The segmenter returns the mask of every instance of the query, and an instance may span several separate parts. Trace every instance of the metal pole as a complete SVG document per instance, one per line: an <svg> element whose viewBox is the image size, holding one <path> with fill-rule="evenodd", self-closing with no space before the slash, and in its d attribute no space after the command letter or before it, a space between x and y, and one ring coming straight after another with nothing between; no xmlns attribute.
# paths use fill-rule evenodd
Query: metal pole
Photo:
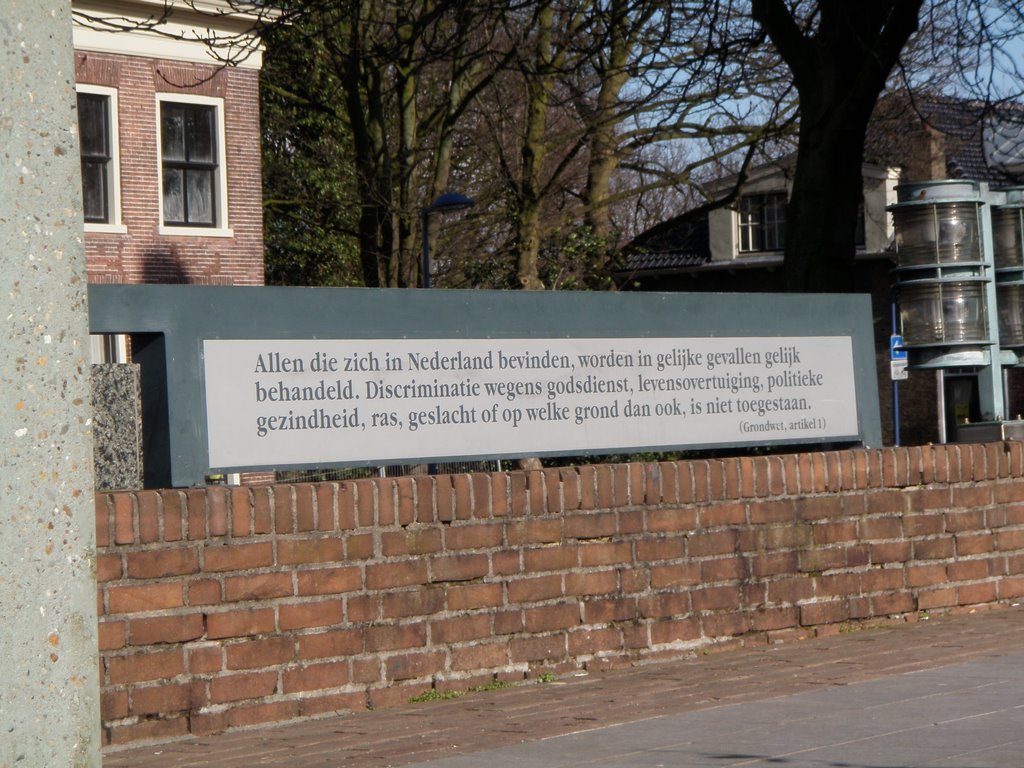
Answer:
<svg viewBox="0 0 1024 768"><path fill-rule="evenodd" d="M899 397L899 381L893 378L893 417L894 446L900 446L900 441ZM892 334L897 334L897 306L895 302L891 302L891 318Z"/></svg>
<svg viewBox="0 0 1024 768"><path fill-rule="evenodd" d="M1004 418L1010 421L1012 412L1009 401L1010 384L1009 381L1009 369L1004 367L1002 370L1002 383L1004 395L1004 410L1005 408Z"/></svg>
<svg viewBox="0 0 1024 768"><path fill-rule="evenodd" d="M938 429L939 443L944 444L948 442L946 415L945 380L945 373L943 369L936 369L936 376L937 397L938 419Z"/></svg>
<svg viewBox="0 0 1024 768"><path fill-rule="evenodd" d="M429 222L430 212L429 208L424 208L421 213L422 245L422 263L421 267L422 273L421 286L425 289L430 289L430 264L429 241ZM427 464L427 473L430 475L435 475L437 471L436 464Z"/></svg>
<svg viewBox="0 0 1024 768"><path fill-rule="evenodd" d="M994 265L994 248L992 224L992 204L1005 198L1005 194L997 192L991 193L987 184L980 185L982 203L979 208L979 222L981 229L983 256L986 265L984 273L988 279L984 285L986 302L988 333L993 342L988 348L988 364L983 366L978 372L978 385L981 416L981 421L1000 421L1006 418L1006 408L1001 355L1001 349L999 345L997 293Z"/></svg>

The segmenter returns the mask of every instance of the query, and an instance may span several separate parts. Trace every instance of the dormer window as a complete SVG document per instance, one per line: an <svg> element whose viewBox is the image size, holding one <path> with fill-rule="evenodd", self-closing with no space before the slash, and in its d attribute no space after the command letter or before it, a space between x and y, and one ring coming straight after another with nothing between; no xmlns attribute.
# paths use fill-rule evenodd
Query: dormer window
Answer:
<svg viewBox="0 0 1024 768"><path fill-rule="evenodd" d="M784 250L787 196L782 193L747 195L739 200L737 209L738 219L738 237L739 249L741 253Z"/></svg>

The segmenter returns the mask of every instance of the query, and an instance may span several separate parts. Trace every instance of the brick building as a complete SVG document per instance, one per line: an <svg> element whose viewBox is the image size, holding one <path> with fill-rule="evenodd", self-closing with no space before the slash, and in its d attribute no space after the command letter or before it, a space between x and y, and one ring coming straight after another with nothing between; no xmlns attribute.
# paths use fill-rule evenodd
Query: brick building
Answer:
<svg viewBox="0 0 1024 768"><path fill-rule="evenodd" d="M261 56L250 33L258 19L235 11L223 0L180 2L74 0L75 73L81 138L87 269L89 282L262 285L263 257L259 104L258 80ZM230 67L216 57L235 57ZM218 41L214 54L207 42Z"/></svg>

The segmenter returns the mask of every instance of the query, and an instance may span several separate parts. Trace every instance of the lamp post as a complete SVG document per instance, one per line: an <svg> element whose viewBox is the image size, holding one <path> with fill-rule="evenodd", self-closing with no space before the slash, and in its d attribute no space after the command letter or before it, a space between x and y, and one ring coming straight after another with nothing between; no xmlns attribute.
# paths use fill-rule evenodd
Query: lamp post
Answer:
<svg viewBox="0 0 1024 768"><path fill-rule="evenodd" d="M458 192L445 192L437 197L432 203L421 210L422 238L422 268L421 288L430 288L430 261L429 238L429 225L430 215L434 213L449 213L468 209L475 204L474 200Z"/></svg>

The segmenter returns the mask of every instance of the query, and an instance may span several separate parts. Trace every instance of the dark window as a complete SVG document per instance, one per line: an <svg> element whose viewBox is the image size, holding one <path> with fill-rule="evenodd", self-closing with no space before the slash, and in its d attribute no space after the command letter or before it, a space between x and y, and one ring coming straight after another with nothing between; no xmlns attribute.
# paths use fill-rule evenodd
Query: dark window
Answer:
<svg viewBox="0 0 1024 768"><path fill-rule="evenodd" d="M741 198L738 205L739 245L739 252L775 251L783 249L785 244L786 198L785 194L753 195Z"/></svg>
<svg viewBox="0 0 1024 768"><path fill-rule="evenodd" d="M166 102L162 102L161 109L163 221L167 225L212 227L217 225L216 196L217 153L216 134L216 109L211 106Z"/></svg>
<svg viewBox="0 0 1024 768"><path fill-rule="evenodd" d="M110 210L112 147L110 112L110 98L104 95L89 93L78 93L77 99L81 153L81 171L83 187L84 220L89 223L111 223Z"/></svg>

